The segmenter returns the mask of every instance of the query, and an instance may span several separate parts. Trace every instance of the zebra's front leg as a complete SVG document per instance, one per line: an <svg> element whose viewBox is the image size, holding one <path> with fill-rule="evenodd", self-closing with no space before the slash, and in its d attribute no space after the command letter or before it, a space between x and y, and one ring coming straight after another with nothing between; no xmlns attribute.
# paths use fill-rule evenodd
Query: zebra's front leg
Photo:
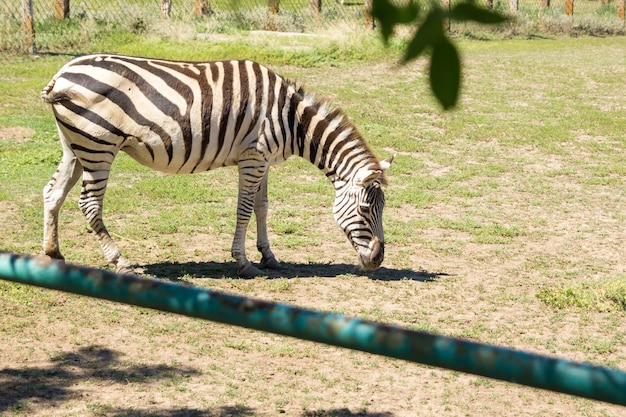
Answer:
<svg viewBox="0 0 626 417"><path fill-rule="evenodd" d="M267 170L267 165L261 165L254 159L246 159L239 163L239 184L237 210L237 222L231 252L238 265L238 276L248 278L258 276L267 275L264 272L254 266L246 257L245 242L247 228L252 214L260 184Z"/></svg>
<svg viewBox="0 0 626 417"><path fill-rule="evenodd" d="M269 168L263 178L260 184L259 189L256 195L254 209L257 226L257 248L262 255L261 264L265 267L271 269L280 269L281 265L277 260L270 248L270 246L267 229L268 199L267 193L268 191L268 184Z"/></svg>
<svg viewBox="0 0 626 417"><path fill-rule="evenodd" d="M83 183L79 202L79 206L90 226L95 233L100 245L109 264L114 265L116 273L123 273L132 274L133 272L129 261L122 256L115 242L114 242L105 226L102 218L103 206L103 202L109 174L109 169L89 172L85 171L83 175Z"/></svg>

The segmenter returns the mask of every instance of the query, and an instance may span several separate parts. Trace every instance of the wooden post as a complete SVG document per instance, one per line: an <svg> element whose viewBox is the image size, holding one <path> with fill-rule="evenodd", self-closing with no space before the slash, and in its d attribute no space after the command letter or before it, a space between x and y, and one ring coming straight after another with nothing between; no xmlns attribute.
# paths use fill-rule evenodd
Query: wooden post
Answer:
<svg viewBox="0 0 626 417"><path fill-rule="evenodd" d="M493 0L487 0L487 8L489 9L493 9Z"/></svg>
<svg viewBox="0 0 626 417"><path fill-rule="evenodd" d="M373 0L365 0L364 8L365 8L364 12L365 18L365 27L368 29L375 29L375 22L373 18L371 13L373 5Z"/></svg>
<svg viewBox="0 0 626 417"><path fill-rule="evenodd" d="M550 0L542 0L541 2L541 6L544 8L550 8Z"/></svg>
<svg viewBox="0 0 626 417"><path fill-rule="evenodd" d="M574 12L574 0L566 0L565 5L565 12L567 16L573 16Z"/></svg>
<svg viewBox="0 0 626 417"><path fill-rule="evenodd" d="M70 0L54 0L54 12L56 21L60 21L69 18L70 10Z"/></svg>
<svg viewBox="0 0 626 417"><path fill-rule="evenodd" d="M198 16L203 16L209 14L210 8L207 0L194 0L194 2L193 15Z"/></svg>
<svg viewBox="0 0 626 417"><path fill-rule="evenodd" d="M268 2L269 12L272 14L278 14L279 12L279 4L280 0L268 0Z"/></svg>
<svg viewBox="0 0 626 417"><path fill-rule="evenodd" d="M519 6L519 0L510 0L510 7L509 7L511 15L512 14L517 14Z"/></svg>
<svg viewBox="0 0 626 417"><path fill-rule="evenodd" d="M267 30L272 31L276 31L277 29L276 20L273 16L273 15L277 15L279 12L279 4L280 0L268 0L268 10L269 14L267 22Z"/></svg>
<svg viewBox="0 0 626 417"><path fill-rule="evenodd" d="M36 54L35 35L33 20L33 0L22 0L21 4L22 8L22 16L23 42L26 49L32 54Z"/></svg>
<svg viewBox="0 0 626 417"><path fill-rule="evenodd" d="M618 0L617 5L617 17L623 20L625 19L625 0Z"/></svg>
<svg viewBox="0 0 626 417"><path fill-rule="evenodd" d="M166 19L169 19L170 17L172 5L172 0L161 0L161 16Z"/></svg>
<svg viewBox="0 0 626 417"><path fill-rule="evenodd" d="M313 16L319 16L321 13L322 4L322 0L310 0L310 9L312 13Z"/></svg>

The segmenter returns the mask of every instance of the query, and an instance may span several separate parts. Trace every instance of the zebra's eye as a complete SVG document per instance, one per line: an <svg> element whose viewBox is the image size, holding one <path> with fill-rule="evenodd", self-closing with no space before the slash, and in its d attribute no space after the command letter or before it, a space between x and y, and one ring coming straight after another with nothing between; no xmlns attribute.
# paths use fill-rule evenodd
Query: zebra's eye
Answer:
<svg viewBox="0 0 626 417"><path fill-rule="evenodd" d="M370 205L365 203L361 204L360 203L359 209L361 213L365 215L369 214L370 210Z"/></svg>

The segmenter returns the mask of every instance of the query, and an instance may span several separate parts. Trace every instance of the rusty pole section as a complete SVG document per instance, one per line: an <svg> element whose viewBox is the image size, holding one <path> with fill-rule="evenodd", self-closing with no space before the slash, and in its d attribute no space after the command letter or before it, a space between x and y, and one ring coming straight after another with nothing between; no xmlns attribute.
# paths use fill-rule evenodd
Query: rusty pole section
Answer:
<svg viewBox="0 0 626 417"><path fill-rule="evenodd" d="M410 330L333 313L315 311L223 293L213 290L126 275L117 275L111 272L75 266L41 257L35 258L0 251L0 277L11 281L121 302L308 340L464 372L549 390L626 406L626 373L620 370L605 368L504 348Z"/></svg>

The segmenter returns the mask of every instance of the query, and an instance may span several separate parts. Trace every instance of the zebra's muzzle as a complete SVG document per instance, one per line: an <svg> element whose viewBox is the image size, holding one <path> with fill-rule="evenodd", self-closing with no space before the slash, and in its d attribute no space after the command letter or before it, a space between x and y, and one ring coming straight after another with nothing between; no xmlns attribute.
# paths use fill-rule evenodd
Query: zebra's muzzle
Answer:
<svg viewBox="0 0 626 417"><path fill-rule="evenodd" d="M379 267L382 263L384 259L384 242L380 241L378 237L374 237L370 242L367 248L361 248L358 252L358 259L360 268L366 270L373 270Z"/></svg>

